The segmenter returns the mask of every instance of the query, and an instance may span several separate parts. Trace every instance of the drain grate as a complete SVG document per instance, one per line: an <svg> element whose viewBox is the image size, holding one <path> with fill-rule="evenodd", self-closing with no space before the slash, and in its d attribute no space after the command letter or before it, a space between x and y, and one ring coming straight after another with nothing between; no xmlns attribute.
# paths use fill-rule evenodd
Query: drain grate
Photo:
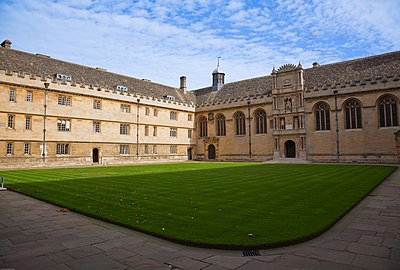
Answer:
<svg viewBox="0 0 400 270"><path fill-rule="evenodd" d="M260 256L260 254L258 250L245 250L247 251L243 251L243 256Z"/></svg>

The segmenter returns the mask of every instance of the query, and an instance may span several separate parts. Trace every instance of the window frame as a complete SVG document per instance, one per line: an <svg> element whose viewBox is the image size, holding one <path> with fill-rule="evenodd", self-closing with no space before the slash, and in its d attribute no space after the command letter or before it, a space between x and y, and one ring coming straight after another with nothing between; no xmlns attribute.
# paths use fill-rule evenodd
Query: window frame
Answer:
<svg viewBox="0 0 400 270"><path fill-rule="evenodd" d="M24 143L24 155L31 155L31 144L29 143Z"/></svg>
<svg viewBox="0 0 400 270"><path fill-rule="evenodd" d="M31 91L26 91L26 100L25 98L26 102L33 102L33 92Z"/></svg>
<svg viewBox="0 0 400 270"><path fill-rule="evenodd" d="M399 126L398 113L398 103L396 97L390 94L385 94L379 98L377 102L378 120L378 124L379 128L397 127ZM388 100L389 98L389 102L388 102L384 100Z"/></svg>
<svg viewBox="0 0 400 270"><path fill-rule="evenodd" d="M100 134L101 132L101 122L99 121L93 121L92 124L92 132L95 134Z"/></svg>
<svg viewBox="0 0 400 270"><path fill-rule="evenodd" d="M178 113L175 111L171 111L170 114L170 120L174 120L174 121L178 120Z"/></svg>
<svg viewBox="0 0 400 270"><path fill-rule="evenodd" d="M72 106L72 98L71 96L63 95L58 95L57 104L61 106Z"/></svg>
<svg viewBox="0 0 400 270"><path fill-rule="evenodd" d="M326 102L320 102L316 103L314 110L314 114L315 114L314 118L315 122L314 121L316 131L327 131L331 130L331 126L330 125L331 121L330 112L330 106Z"/></svg>
<svg viewBox="0 0 400 270"><path fill-rule="evenodd" d="M68 143L57 143L56 148L56 155L70 155L70 144Z"/></svg>
<svg viewBox="0 0 400 270"><path fill-rule="evenodd" d="M58 118L57 121L57 131L60 132L71 132L71 126L72 126L71 119L62 118ZM63 121L65 122L63 125Z"/></svg>
<svg viewBox="0 0 400 270"><path fill-rule="evenodd" d="M129 155L130 153L130 149L129 145L125 144L120 144L119 147L119 154L122 155Z"/></svg>
<svg viewBox="0 0 400 270"><path fill-rule="evenodd" d="M170 154L177 154L178 150L177 152L178 148L177 150L177 145L170 145Z"/></svg>
<svg viewBox="0 0 400 270"><path fill-rule="evenodd" d="M25 130L32 130L32 116L25 116Z"/></svg>
<svg viewBox="0 0 400 270"><path fill-rule="evenodd" d="M257 109L254 113L255 123L255 134L259 135L263 134L267 134L267 115L265 110L261 109Z"/></svg>
<svg viewBox="0 0 400 270"><path fill-rule="evenodd" d="M345 123L345 129L347 130L362 129L363 125L362 112L362 105L360 101L354 98L353 98L346 100L344 103L344 109L345 113L344 114L345 120L344 125Z"/></svg>
<svg viewBox="0 0 400 270"><path fill-rule="evenodd" d="M170 130L170 137L172 137L177 138L178 134L178 129L176 128L171 127Z"/></svg>
<svg viewBox="0 0 400 270"><path fill-rule="evenodd" d="M131 111L131 106L127 104L121 104L120 107L120 112L125 113L130 113Z"/></svg>
<svg viewBox="0 0 400 270"><path fill-rule="evenodd" d="M97 110L101 110L102 108L102 101L99 99L94 99L93 102L93 109Z"/></svg>
<svg viewBox="0 0 400 270"><path fill-rule="evenodd" d="M16 128L15 127L16 116L12 114L8 114L7 121L7 129L8 129L12 130Z"/></svg>
<svg viewBox="0 0 400 270"><path fill-rule="evenodd" d="M8 142L6 146L6 155L10 156L14 154L14 143L12 143Z"/></svg>
<svg viewBox="0 0 400 270"><path fill-rule="evenodd" d="M129 135L130 133L130 125L128 124L122 124L121 122L120 127L120 135Z"/></svg>
<svg viewBox="0 0 400 270"><path fill-rule="evenodd" d="M16 90L14 89L10 89L9 94L9 102L16 102Z"/></svg>
<svg viewBox="0 0 400 270"><path fill-rule="evenodd" d="M238 136L242 136L246 135L246 117L244 113L240 111L239 111L235 113L234 117L235 131L235 135Z"/></svg>
<svg viewBox="0 0 400 270"><path fill-rule="evenodd" d="M208 131L207 118L204 116L200 116L198 122L198 134L200 138L204 138L208 136Z"/></svg>
<svg viewBox="0 0 400 270"><path fill-rule="evenodd" d="M219 114L215 117L216 125L216 136L221 137L227 136L226 135L226 119L224 115L223 114Z"/></svg>

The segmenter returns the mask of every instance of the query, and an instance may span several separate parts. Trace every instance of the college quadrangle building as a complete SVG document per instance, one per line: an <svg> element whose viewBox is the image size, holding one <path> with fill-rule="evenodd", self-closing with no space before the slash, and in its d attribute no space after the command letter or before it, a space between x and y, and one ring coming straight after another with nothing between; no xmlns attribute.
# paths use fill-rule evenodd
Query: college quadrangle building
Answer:
<svg viewBox="0 0 400 270"><path fill-rule="evenodd" d="M108 72L101 68L93 68L57 60L43 54L32 54L12 49L10 41L6 40L0 46L0 166L28 166L44 164L53 165L123 164L147 161L186 160L246 160L263 161L285 158L295 158L319 162L353 162L398 163L400 155L399 109L400 87L400 52L395 52L326 65L315 63L308 69L299 64L286 64L261 77L230 83L224 83L224 73L219 66L212 72L212 82L210 87L191 91L186 90L186 77L180 77L180 88L169 87L143 79L138 79Z"/></svg>

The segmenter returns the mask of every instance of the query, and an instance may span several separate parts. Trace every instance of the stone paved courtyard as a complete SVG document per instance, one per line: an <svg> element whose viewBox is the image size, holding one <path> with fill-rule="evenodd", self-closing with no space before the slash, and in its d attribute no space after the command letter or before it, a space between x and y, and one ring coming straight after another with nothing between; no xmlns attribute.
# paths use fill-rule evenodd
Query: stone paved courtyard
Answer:
<svg viewBox="0 0 400 270"><path fill-rule="evenodd" d="M283 248L260 250L260 256L245 257L241 251L232 251L205 249L184 246L155 238L141 233L86 217L79 214L65 211L57 207L8 190L0 192L0 269L55 269L59 270L70 269L188 269L202 269L213 270L234 269L241 270L274 269L278 270L295 269L400 269L400 170L397 170L365 199L331 229L319 237L304 243Z"/></svg>

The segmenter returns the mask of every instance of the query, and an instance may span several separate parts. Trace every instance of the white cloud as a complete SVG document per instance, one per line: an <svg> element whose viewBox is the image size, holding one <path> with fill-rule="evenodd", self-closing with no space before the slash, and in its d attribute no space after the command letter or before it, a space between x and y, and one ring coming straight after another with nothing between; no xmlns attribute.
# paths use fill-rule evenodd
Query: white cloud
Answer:
<svg viewBox="0 0 400 270"><path fill-rule="evenodd" d="M13 40L13 48L34 53L38 52L51 55L52 57L95 67L100 66L112 71L140 78L147 78L159 83L178 86L181 74L188 76L188 87L192 89L210 85L211 73L215 66L217 57L222 55L222 64L229 82L269 74L273 65L277 67L288 62L297 64L300 60L306 67L315 61L326 63L393 50L400 50L400 33L397 29L400 24L396 11L400 10L398 0L377 2L369 0L339 1L312 0L308 1L294 0L265 2L232 0L228 3L221 0L180 0L128 1L85 0L79 1L22 0L15 2L0 2L0 14L2 21L0 36Z"/></svg>
<svg viewBox="0 0 400 270"><path fill-rule="evenodd" d="M244 5L242 1L234 0L233 1L229 1L228 5L227 5L226 9L230 11L234 11L242 9Z"/></svg>

